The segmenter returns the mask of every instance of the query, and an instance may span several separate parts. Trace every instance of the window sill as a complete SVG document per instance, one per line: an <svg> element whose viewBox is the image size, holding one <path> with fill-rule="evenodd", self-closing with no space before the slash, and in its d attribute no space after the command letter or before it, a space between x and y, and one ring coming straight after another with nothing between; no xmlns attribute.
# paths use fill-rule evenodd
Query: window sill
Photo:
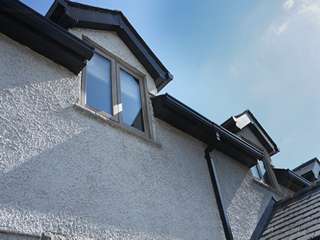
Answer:
<svg viewBox="0 0 320 240"><path fill-rule="evenodd" d="M258 185L268 190L268 191L272 192L276 194L278 194L276 190L271 186L261 180L260 180L255 177L253 177L253 182Z"/></svg>
<svg viewBox="0 0 320 240"><path fill-rule="evenodd" d="M143 140L145 142L159 148L161 147L161 144L157 142L153 139L147 136L143 133L130 127L124 125L111 119L104 115L78 103L77 102L74 106L76 110L77 110L86 115L90 117L93 117L97 120L103 123L107 123L109 126L120 129L120 130L138 138Z"/></svg>
<svg viewBox="0 0 320 240"><path fill-rule="evenodd" d="M270 189L271 187L263 181L255 177L253 177L253 181L257 184L263 187Z"/></svg>

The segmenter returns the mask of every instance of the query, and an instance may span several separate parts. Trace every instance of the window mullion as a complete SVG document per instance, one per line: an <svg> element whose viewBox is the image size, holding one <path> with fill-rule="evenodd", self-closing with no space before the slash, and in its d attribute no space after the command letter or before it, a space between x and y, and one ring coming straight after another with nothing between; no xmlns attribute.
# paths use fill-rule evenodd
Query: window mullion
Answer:
<svg viewBox="0 0 320 240"><path fill-rule="evenodd" d="M86 105L86 86L85 88L86 82L86 69L85 67L82 71L81 79L80 92L80 104L84 106Z"/></svg>
<svg viewBox="0 0 320 240"><path fill-rule="evenodd" d="M139 80L140 95L141 101L142 113L143 119L144 129L146 133L149 137L151 136L148 122L149 122L149 117L147 113L148 104L147 95L147 89L145 83L146 83L146 79L144 78Z"/></svg>
<svg viewBox="0 0 320 240"><path fill-rule="evenodd" d="M117 103L118 105L116 90L117 92L117 85L116 80L117 76L116 69L116 64L114 59L112 59L111 62L111 73L112 91L112 107L113 112L112 117L116 120L118 120L117 109Z"/></svg>
<svg viewBox="0 0 320 240"><path fill-rule="evenodd" d="M122 114L123 108L121 100L121 92L120 75L120 68L119 64L115 61L115 79L114 77L115 85L115 97L116 103L117 115L117 119L120 123L123 122L122 119Z"/></svg>

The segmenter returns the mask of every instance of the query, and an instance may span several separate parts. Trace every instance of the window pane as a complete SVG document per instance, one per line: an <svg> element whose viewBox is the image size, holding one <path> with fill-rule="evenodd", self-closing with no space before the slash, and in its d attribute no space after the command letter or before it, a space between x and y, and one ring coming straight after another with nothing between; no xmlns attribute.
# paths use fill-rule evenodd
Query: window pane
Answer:
<svg viewBox="0 0 320 240"><path fill-rule="evenodd" d="M260 174L258 168L257 170L257 165L256 165L252 167L251 170L252 175L256 178L260 179Z"/></svg>
<svg viewBox="0 0 320 240"><path fill-rule="evenodd" d="M261 179L263 179L266 173L265 167L264 166L263 161L258 160L258 165L260 173Z"/></svg>
<svg viewBox="0 0 320 240"><path fill-rule="evenodd" d="M251 173L252 171L253 176L261 180L264 180L266 171L265 169L262 161L258 160L257 164L251 168Z"/></svg>
<svg viewBox="0 0 320 240"><path fill-rule="evenodd" d="M140 89L138 80L137 80L132 76L128 73L122 70L120 70L120 75L121 95L121 99L123 107L122 118L123 118L123 122L142 131L144 131L143 119L142 112L142 106L140 94Z"/></svg>
<svg viewBox="0 0 320 240"><path fill-rule="evenodd" d="M86 84L85 88L86 94L86 105L90 106L99 111L102 111L107 113L112 114L112 97L111 74L111 62L96 53L92 58L88 63L86 69Z"/></svg>

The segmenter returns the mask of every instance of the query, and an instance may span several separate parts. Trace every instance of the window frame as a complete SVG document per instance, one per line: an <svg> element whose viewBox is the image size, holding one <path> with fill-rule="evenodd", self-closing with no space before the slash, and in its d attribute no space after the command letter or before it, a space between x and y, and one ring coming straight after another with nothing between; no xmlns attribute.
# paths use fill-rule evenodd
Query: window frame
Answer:
<svg viewBox="0 0 320 240"><path fill-rule="evenodd" d="M121 85L120 74L120 70L122 70L126 72L137 80L139 85L139 89L141 102L142 114L143 119L144 131L140 132L148 131L147 111L147 107L143 106L147 106L145 98L146 94L144 90L145 89L144 82L145 77L140 74L126 64L122 63L116 63L117 80L118 92L118 104L121 103ZM134 128L135 129L139 131L141 131L123 122L123 118L122 116L123 112L122 110L119 114L119 122L128 127Z"/></svg>
<svg viewBox="0 0 320 240"><path fill-rule="evenodd" d="M115 112L114 108L114 105L117 101L115 94L116 88L115 73L116 75L115 64L115 60L110 57L98 48L95 48L94 52L97 54L110 61L111 67L110 66L111 72L110 74L112 90L111 88L112 97L111 102L112 100L112 114L106 113L108 112L101 111L91 106L87 105L86 100L86 83L87 71L87 67L84 68L82 72L81 83L81 93L80 102L84 107L89 109L94 112L98 113L110 119L114 120L118 120L118 115L113 113Z"/></svg>
<svg viewBox="0 0 320 240"><path fill-rule="evenodd" d="M112 115L102 111L97 110L90 106L86 105L86 67L83 69L81 79L81 89L80 104L84 107L90 110L107 118L107 120L111 120L125 129L134 134L148 139L152 139L150 120L149 114L150 112L147 99L148 94L146 84L146 75L117 56L107 50L88 37L84 35L81 38L94 48L96 53L100 55L110 61L111 65L111 73L112 95ZM120 71L121 69L134 77L138 81L139 85L141 104L143 120L144 128L144 132L127 124L123 122L122 117L122 104L120 107L121 99L121 94ZM118 109L121 108L121 111Z"/></svg>
<svg viewBox="0 0 320 240"><path fill-rule="evenodd" d="M257 164L252 167L251 170L252 174L254 178L265 183L266 183L265 179L266 177L265 178L266 174L266 170L264 170L264 174L260 164L263 164L263 161L257 160ZM253 167L255 169L258 175L258 177L257 175L256 177L252 171Z"/></svg>

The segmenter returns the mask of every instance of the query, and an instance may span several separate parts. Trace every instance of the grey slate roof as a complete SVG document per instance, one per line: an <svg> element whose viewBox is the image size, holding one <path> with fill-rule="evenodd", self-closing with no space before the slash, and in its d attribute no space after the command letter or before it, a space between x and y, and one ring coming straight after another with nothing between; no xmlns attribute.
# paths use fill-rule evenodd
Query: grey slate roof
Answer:
<svg viewBox="0 0 320 240"><path fill-rule="evenodd" d="M291 198L278 202L274 205L271 218L267 226L259 239L262 240L301 240L320 239L320 184L308 188L298 193Z"/></svg>

